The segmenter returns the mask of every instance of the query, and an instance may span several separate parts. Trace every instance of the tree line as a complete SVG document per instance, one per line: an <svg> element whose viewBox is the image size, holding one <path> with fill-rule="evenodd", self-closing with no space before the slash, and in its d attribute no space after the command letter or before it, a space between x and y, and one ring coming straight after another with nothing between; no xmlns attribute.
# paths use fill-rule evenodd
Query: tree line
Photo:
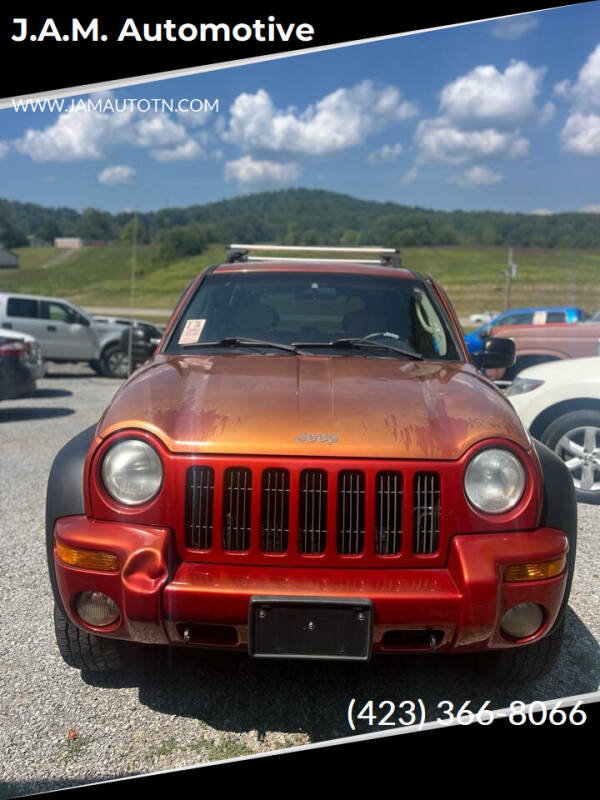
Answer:
<svg viewBox="0 0 600 800"><path fill-rule="evenodd" d="M6 247L26 246L32 237L50 244L58 236L77 236L87 240L129 243L136 233L139 243L156 243L161 259L167 261L201 252L210 242L242 241L251 243L272 242L294 245L324 244L354 246L374 244L389 247L462 245L555 248L600 248L600 220L598 214L564 213L545 216L491 211L440 211L388 202L368 201L324 190L288 189L240 196L210 203L139 213L135 222L133 212L111 213L89 207L80 212L69 208L50 208L30 203L0 200L0 244Z"/></svg>

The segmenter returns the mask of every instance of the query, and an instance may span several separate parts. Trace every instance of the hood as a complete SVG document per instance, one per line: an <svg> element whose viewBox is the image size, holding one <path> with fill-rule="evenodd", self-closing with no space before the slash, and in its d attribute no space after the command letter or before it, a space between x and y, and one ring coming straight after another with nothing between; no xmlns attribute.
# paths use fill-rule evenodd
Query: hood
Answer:
<svg viewBox="0 0 600 800"><path fill-rule="evenodd" d="M490 382L480 376L470 364L408 362L395 358L222 354L201 356L157 355L121 388L99 422L97 433L101 438L125 427L141 428L157 435L172 452L368 458L457 459L471 444L489 437L505 437L528 449L530 443L511 404Z"/></svg>

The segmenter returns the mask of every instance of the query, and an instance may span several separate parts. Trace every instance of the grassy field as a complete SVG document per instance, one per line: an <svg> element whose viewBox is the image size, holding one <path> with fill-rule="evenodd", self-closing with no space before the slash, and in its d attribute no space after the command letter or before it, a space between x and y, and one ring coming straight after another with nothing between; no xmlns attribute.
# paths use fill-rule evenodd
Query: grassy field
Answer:
<svg viewBox="0 0 600 800"><path fill-rule="evenodd" d="M20 269L0 271L0 291L14 291L64 297L84 306L128 307L130 303L131 247L122 245L91 247L65 255L50 247L18 249ZM592 313L600 308L600 251L570 250L515 249L513 257L518 266L518 274L512 285L511 306L570 305L582 307ZM505 302L503 270L507 260L507 248L430 247L404 249L402 254L404 266L426 273L431 272L444 286L460 316L487 309L503 310ZM134 302L140 308L171 309L188 282L204 268L225 258L225 246L213 245L201 255L166 265L160 263L152 244L138 247Z"/></svg>

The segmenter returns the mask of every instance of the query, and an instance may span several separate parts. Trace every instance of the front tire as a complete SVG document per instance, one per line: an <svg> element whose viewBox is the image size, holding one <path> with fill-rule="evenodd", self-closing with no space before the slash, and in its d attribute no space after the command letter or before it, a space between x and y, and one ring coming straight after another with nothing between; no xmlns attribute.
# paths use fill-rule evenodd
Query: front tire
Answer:
<svg viewBox="0 0 600 800"><path fill-rule="evenodd" d="M514 648L487 652L479 655L477 659L479 668L486 678L502 682L515 683L534 681L548 673L554 666L560 654L564 635L564 614L562 614L559 622L555 624L552 632L542 639L532 644Z"/></svg>
<svg viewBox="0 0 600 800"><path fill-rule="evenodd" d="M570 412L559 417L551 423L541 435L540 440L563 460L571 473L578 501L593 504L600 504L600 410L587 409Z"/></svg>
<svg viewBox="0 0 600 800"><path fill-rule="evenodd" d="M118 672L124 669L122 655L123 643L118 640L102 637L83 631L73 624L62 612L55 602L54 611L54 621L56 640L59 651L63 659L69 666L89 672Z"/></svg>
<svg viewBox="0 0 600 800"><path fill-rule="evenodd" d="M106 347L102 354L100 361L100 366L101 374L106 377L117 378L124 378L128 377L129 371L129 364L127 354L121 349L120 345L117 344Z"/></svg>

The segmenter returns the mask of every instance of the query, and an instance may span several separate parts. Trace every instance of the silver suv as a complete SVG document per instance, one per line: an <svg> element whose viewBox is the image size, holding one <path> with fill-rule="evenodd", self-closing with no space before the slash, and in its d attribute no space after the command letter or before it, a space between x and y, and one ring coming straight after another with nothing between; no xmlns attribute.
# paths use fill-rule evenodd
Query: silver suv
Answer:
<svg viewBox="0 0 600 800"><path fill-rule="evenodd" d="M30 334L38 341L44 359L56 362L87 362L99 374L109 377L126 377L128 373L128 364L119 343L123 325L98 322L69 301L59 298L22 294L0 293L0 329L8 329Z"/></svg>

